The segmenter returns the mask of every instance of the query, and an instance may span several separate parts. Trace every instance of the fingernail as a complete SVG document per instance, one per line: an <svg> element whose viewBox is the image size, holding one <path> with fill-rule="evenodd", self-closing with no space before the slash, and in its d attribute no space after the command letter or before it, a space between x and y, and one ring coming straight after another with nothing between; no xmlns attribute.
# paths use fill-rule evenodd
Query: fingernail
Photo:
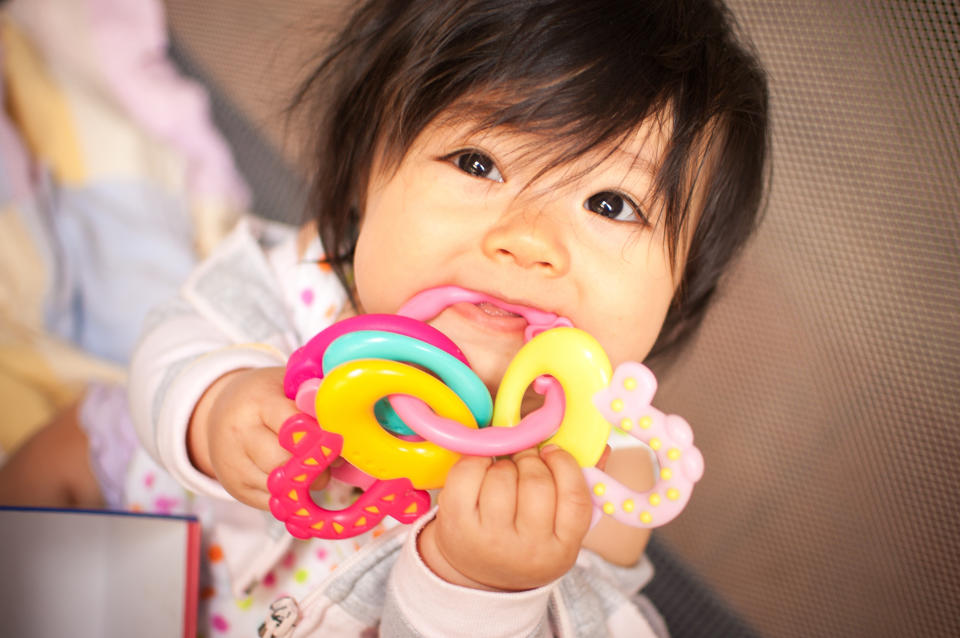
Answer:
<svg viewBox="0 0 960 638"><path fill-rule="evenodd" d="M555 444L547 444L541 448L541 454L544 455L548 454L559 448L559 446Z"/></svg>

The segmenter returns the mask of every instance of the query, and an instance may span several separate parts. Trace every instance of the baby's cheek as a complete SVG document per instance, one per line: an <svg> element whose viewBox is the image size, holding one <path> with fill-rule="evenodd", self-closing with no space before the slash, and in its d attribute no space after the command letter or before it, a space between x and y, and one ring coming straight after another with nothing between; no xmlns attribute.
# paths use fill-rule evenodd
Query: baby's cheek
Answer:
<svg viewBox="0 0 960 638"><path fill-rule="evenodd" d="M643 361L653 346L662 327L667 309L651 303L649 307L641 308L632 313L614 321L608 321L603 325L597 327L595 331L585 328L589 332L599 341L614 367L628 361Z"/></svg>

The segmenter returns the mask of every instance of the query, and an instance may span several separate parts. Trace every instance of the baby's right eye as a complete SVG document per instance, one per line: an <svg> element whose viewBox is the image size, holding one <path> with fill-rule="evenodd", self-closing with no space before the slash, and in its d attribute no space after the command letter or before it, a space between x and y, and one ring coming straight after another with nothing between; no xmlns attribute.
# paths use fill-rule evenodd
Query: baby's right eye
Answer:
<svg viewBox="0 0 960 638"><path fill-rule="evenodd" d="M504 180L502 175L493 160L488 155L476 150L470 150L456 152L450 158L457 167L464 172L473 176L491 180L502 183Z"/></svg>

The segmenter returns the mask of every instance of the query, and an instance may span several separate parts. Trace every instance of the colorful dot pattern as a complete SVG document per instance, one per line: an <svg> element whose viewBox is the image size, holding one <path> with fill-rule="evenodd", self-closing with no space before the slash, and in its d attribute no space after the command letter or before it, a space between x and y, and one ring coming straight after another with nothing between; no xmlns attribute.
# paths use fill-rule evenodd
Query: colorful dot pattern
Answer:
<svg viewBox="0 0 960 638"><path fill-rule="evenodd" d="M215 521L207 517L211 514L144 452L138 450L131 462L125 485L125 507L131 511L198 515L201 519L204 539L201 554L203 563L198 591L200 601L197 636L205 638L227 638L257 636L257 628L268 615L270 604L286 593L301 601L363 544L395 525L391 520L348 542L314 538L308 541L295 542L292 549L250 591L237 598L231 591L230 555L231 546L218 542ZM323 256L317 239L295 265L293 253L290 258L293 276L281 280L287 305L293 312L298 334L314 334L331 324L339 313L344 301L342 289L327 264L317 261Z"/></svg>
<svg viewBox="0 0 960 638"><path fill-rule="evenodd" d="M283 555L272 570L267 573L260 582L242 596L236 597L230 592L230 575L223 559L213 563L208 562L218 545L211 542L206 548L207 568L205 576L210 582L201 587L201 633L209 638L232 638L236 636L255 636L259 625L269 615L271 602L288 595L297 600L303 600L347 557L375 535L371 534L347 542L318 539L295 543L290 551Z"/></svg>

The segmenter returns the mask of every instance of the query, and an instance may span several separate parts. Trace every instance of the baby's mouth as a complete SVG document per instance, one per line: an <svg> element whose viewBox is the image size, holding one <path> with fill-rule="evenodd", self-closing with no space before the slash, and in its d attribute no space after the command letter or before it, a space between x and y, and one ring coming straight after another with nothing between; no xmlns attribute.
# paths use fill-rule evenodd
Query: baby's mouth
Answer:
<svg viewBox="0 0 960 638"><path fill-rule="evenodd" d="M527 342L541 332L558 326L573 326L571 321L554 313L527 306L505 302L484 293L451 285L428 289L416 294L399 309L397 314L408 316L422 321L428 321L450 306L463 303L472 304L478 310L491 318L507 320L522 318L527 324L523 334Z"/></svg>
<svg viewBox="0 0 960 638"><path fill-rule="evenodd" d="M520 314L506 310L488 301L482 301L473 305L477 306L482 311L487 314L496 317L505 317L510 318L522 316Z"/></svg>

